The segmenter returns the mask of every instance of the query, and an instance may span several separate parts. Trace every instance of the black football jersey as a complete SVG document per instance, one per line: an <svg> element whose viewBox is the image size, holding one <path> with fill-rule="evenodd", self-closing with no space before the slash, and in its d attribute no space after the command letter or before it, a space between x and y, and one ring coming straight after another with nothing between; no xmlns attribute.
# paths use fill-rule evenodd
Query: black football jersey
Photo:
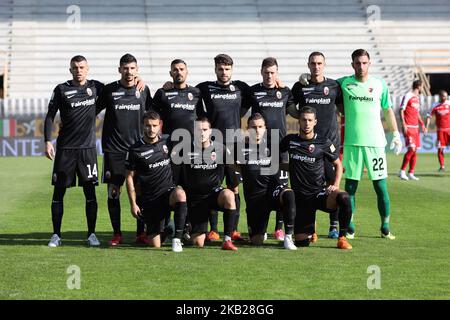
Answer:
<svg viewBox="0 0 450 320"><path fill-rule="evenodd" d="M338 150L328 138L320 137L316 133L313 139L307 140L301 138L299 134L289 134L280 142L280 152L288 152L289 156L289 171L292 189L296 192L306 197L313 196L319 192L326 186L326 182L324 170L324 159L334 162L339 157Z"/></svg>
<svg viewBox="0 0 450 320"><path fill-rule="evenodd" d="M317 117L318 122L314 129L316 133L320 136L329 138L334 144L338 148L340 144L340 135L338 129L336 104L342 104L342 94L338 82L332 79L325 78L324 82L318 83L311 83L304 87L299 81L295 83L292 89L292 93L294 98L294 102L299 105L299 109L304 106L309 106L316 109Z"/></svg>
<svg viewBox="0 0 450 320"><path fill-rule="evenodd" d="M175 186L173 180L170 155L171 143L169 138L167 135L163 135L156 143L152 144L146 143L144 139L140 139L133 145L129 149L127 154L125 166L127 170L136 172L136 176L137 182L141 187L143 203L149 202L157 198L166 192L171 188Z"/></svg>
<svg viewBox="0 0 450 320"><path fill-rule="evenodd" d="M177 129L185 129L189 131L192 137L194 130L194 125L196 118L204 113L200 90L195 87L189 86L183 89L177 89L175 88L170 90L158 89L153 98L154 109L160 114L163 121L163 134L170 134Z"/></svg>
<svg viewBox="0 0 450 320"><path fill-rule="evenodd" d="M97 112L106 109L105 113L102 136L102 145L103 151L115 153L126 153L131 145L132 145L142 137L143 123L143 114L153 106L149 88L147 86L143 92L138 91L135 86L128 88L121 85L120 81L116 81L105 86L103 91L99 98Z"/></svg>
<svg viewBox="0 0 450 320"><path fill-rule="evenodd" d="M231 129L235 130L241 128L241 117L248 111L251 106L251 94L250 87L245 83L241 81L233 81L224 87L217 82L204 82L197 85L201 92L206 112L205 114L211 122L212 128L220 130L223 136L223 142L226 142L226 129Z"/></svg>
<svg viewBox="0 0 450 320"><path fill-rule="evenodd" d="M283 184L280 179L279 165L276 174L268 175L264 172L264 169L268 169L271 165L275 165L272 162L273 157L271 153L271 148L270 141L264 139L260 144L250 143L248 137L243 144L236 144L234 150L236 158L236 163L240 165L243 181L243 186L245 199L252 199L260 197L276 187ZM278 162L278 154L274 156Z"/></svg>
<svg viewBox="0 0 450 320"><path fill-rule="evenodd" d="M252 96L252 114L259 113L264 117L267 129L269 134L271 129L279 129L279 135L280 141L286 134L286 120L287 108L290 106L295 106L294 100L291 91L288 87L280 88L267 88L261 83L251 86Z"/></svg>
<svg viewBox="0 0 450 320"><path fill-rule="evenodd" d="M205 148L192 146L191 151L188 155L189 163L184 163L182 170L182 177L183 185L189 198L196 198L206 196L213 192L216 188L221 186L224 178L225 166L228 156L232 153L222 144L212 142L209 147Z"/></svg>
<svg viewBox="0 0 450 320"><path fill-rule="evenodd" d="M59 134L57 140L57 148L68 149L96 148L95 130L96 112L96 105L98 96L101 92L104 86L102 83L94 80L87 80L86 84L82 86L75 86L71 80L58 85L54 90L50 100L44 126L45 137L45 141L51 141L52 124L58 109L60 113L61 123Z"/></svg>

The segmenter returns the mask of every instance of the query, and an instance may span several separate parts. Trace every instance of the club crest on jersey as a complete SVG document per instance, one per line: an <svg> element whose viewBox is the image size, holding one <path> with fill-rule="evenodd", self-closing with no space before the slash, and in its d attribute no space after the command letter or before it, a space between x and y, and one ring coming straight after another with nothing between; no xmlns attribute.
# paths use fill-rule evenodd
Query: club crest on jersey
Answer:
<svg viewBox="0 0 450 320"><path fill-rule="evenodd" d="M230 91L235 91L235 89L234 85L230 85L229 87Z"/></svg>
<svg viewBox="0 0 450 320"><path fill-rule="evenodd" d="M276 97L279 99L283 98L282 97L282 93L279 91L276 92Z"/></svg>
<svg viewBox="0 0 450 320"><path fill-rule="evenodd" d="M111 172L110 171L106 171L105 173L105 177L106 179L110 179L111 177Z"/></svg>
<svg viewBox="0 0 450 320"><path fill-rule="evenodd" d="M310 153L313 153L315 149L315 145L314 144L310 144L312 145L309 145L308 149Z"/></svg>
<svg viewBox="0 0 450 320"><path fill-rule="evenodd" d="M211 159L212 161L216 161L217 155L215 154L217 153L213 151L212 153L211 151Z"/></svg>
<svg viewBox="0 0 450 320"><path fill-rule="evenodd" d="M189 100L192 101L193 99L193 94L189 92L188 95L187 94Z"/></svg>
<svg viewBox="0 0 450 320"><path fill-rule="evenodd" d="M136 90L135 93L136 98L139 99L141 95L139 90Z"/></svg>
<svg viewBox="0 0 450 320"><path fill-rule="evenodd" d="M325 86L323 90L324 94L325 95L329 95L329 89L326 85L326 88Z"/></svg>
<svg viewBox="0 0 450 320"><path fill-rule="evenodd" d="M368 88L369 93L372 93L373 92L373 88Z"/></svg>
<svg viewBox="0 0 450 320"><path fill-rule="evenodd" d="M88 95L88 96L92 96L93 93L91 89L89 87L88 89L87 87L86 92Z"/></svg>
<svg viewBox="0 0 450 320"><path fill-rule="evenodd" d="M167 154L168 152L168 147L165 145L163 145L163 152Z"/></svg>

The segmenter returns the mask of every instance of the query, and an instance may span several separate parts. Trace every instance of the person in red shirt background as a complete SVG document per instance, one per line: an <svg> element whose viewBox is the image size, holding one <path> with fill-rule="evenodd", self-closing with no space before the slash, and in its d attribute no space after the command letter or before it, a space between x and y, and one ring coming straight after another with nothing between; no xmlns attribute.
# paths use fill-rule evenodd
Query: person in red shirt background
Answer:
<svg viewBox="0 0 450 320"><path fill-rule="evenodd" d="M420 115L420 98L419 96L423 88L422 80L415 80L412 85L412 91L408 92L403 98L400 108L400 115L403 128L403 132L405 140L405 144L408 150L404 156L399 176L403 180L420 180L414 175L414 171L417 159L417 151L420 147L420 138L419 123L422 128L422 130L425 134L427 130ZM405 171L408 165L409 164L408 176Z"/></svg>
<svg viewBox="0 0 450 320"><path fill-rule="evenodd" d="M435 116L436 120L436 129L438 145L438 158L440 166L439 171L441 172L445 171L444 160L444 148L450 145L450 102L446 99L448 99L448 94L444 89L439 92L439 102L433 106L431 110L427 115L427 120L426 127L428 128L432 116Z"/></svg>

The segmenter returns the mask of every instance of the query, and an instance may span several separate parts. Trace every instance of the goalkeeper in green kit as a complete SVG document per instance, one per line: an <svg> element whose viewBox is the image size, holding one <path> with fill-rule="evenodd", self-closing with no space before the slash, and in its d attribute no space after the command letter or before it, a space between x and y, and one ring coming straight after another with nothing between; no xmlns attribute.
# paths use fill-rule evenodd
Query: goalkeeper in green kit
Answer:
<svg viewBox="0 0 450 320"><path fill-rule="evenodd" d="M380 114L380 107L383 111L388 127L393 133L393 138L390 147L397 156L401 152L402 146L392 105L387 86L384 80L369 75L370 59L369 53L361 48L352 52L352 66L354 70L354 75L341 78L337 80L341 86L343 97L343 105L340 110L345 116L345 127L343 165L345 169L345 191L349 192L354 216L355 211L355 194L365 166L377 196L378 209L381 219L381 237L392 240L396 238L390 231L389 219L390 215L390 201L387 186L387 165L385 149L386 140ZM347 234L347 238L354 239L355 228L353 216Z"/></svg>

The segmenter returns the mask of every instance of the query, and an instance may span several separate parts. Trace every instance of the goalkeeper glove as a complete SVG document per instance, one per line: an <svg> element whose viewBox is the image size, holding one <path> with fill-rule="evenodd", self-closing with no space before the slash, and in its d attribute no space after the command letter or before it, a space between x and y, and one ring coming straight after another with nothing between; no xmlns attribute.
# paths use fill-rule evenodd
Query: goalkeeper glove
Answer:
<svg viewBox="0 0 450 320"><path fill-rule="evenodd" d="M393 137L390 145L390 149L393 150L394 154L396 155L400 154L401 151L403 146L400 138L400 134L399 131L394 131L393 133Z"/></svg>

